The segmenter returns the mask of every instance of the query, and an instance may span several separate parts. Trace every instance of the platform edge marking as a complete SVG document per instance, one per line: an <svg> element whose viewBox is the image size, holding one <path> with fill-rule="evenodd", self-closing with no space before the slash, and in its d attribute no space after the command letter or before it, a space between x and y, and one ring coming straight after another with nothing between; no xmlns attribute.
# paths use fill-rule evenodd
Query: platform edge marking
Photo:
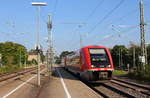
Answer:
<svg viewBox="0 0 150 98"><path fill-rule="evenodd" d="M17 87L13 90L11 91L7 94L2 97L2 98L6 98L10 95L14 93L16 91L23 86L28 82L30 81L38 75L34 75L34 76L30 78L26 81ZM45 71L44 69L42 72L41 70L41 73Z"/></svg>
<svg viewBox="0 0 150 98"><path fill-rule="evenodd" d="M67 96L67 98L71 98L71 97L67 88L65 84L61 74L57 68L56 67L57 74L58 72L60 79L61 77L61 82L65 91L65 92Z"/></svg>

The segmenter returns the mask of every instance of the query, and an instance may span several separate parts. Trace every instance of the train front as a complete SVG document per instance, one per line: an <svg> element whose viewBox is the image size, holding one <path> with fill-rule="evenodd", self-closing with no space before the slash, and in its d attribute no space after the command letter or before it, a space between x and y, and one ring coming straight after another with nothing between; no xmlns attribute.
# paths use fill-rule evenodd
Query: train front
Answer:
<svg viewBox="0 0 150 98"><path fill-rule="evenodd" d="M83 49L84 53L86 59L85 59L87 63L84 65L82 66L85 68L86 72L87 73L82 76L86 77L87 80L94 80L109 79L112 77L112 72L114 69L111 55L108 49L102 46L91 46L87 47Z"/></svg>

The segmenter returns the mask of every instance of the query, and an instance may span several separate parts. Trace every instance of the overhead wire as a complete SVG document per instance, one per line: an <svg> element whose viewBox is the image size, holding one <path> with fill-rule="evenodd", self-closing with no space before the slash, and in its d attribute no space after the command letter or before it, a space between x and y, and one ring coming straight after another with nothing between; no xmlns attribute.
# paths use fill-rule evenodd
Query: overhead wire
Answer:
<svg viewBox="0 0 150 98"><path fill-rule="evenodd" d="M99 1L99 2L89 14L85 20L85 21L89 21L89 19L93 16L91 15L95 15L94 14L99 7L103 4L104 0L103 0ZM81 26L83 27L85 25L87 25L85 24L83 25ZM77 30L81 29L81 28L77 28Z"/></svg>
<svg viewBox="0 0 150 98"><path fill-rule="evenodd" d="M57 4L58 4L58 0L55 0L55 4L54 5L53 15L52 15L52 18L54 22L54 20L56 16ZM56 42L53 40L53 46L56 47L54 46L54 42ZM53 29L53 32L54 32L54 29ZM52 25L54 25L52 24ZM54 26L53 26L54 27ZM53 35L54 35L54 34Z"/></svg>
<svg viewBox="0 0 150 98"><path fill-rule="evenodd" d="M130 37L124 34L121 34L121 32L129 32L129 31L131 32L131 30L133 31L134 29L137 28L139 25L118 25L118 27L121 27L121 28L128 28L127 30L124 31L119 31L120 33L118 33L118 36L121 37L122 35L127 38L126 40L128 39L130 41L132 40L133 41L133 38L130 38ZM117 20L114 20L115 21L115 23L121 23L122 20L124 20L125 18L131 15L137 13L139 9L136 8L136 9L134 9L125 14L118 19ZM113 21L110 23L111 25L113 24ZM117 26L117 25L116 26ZM117 39L117 38L116 39Z"/></svg>
<svg viewBox="0 0 150 98"><path fill-rule="evenodd" d="M134 38L131 38L125 34L123 33L126 32L130 32L134 30L138 25L130 27L128 30L122 31L121 31L117 29L116 28L117 25L111 25L111 29L114 31L116 31L119 38L124 37L122 36L126 37L126 41L127 39L130 40ZM102 38L101 38L100 42L106 40L106 39L113 40L115 39L116 40L118 39L114 37L117 37L113 35L115 34L108 34L110 35L106 35ZM96 40L96 43L100 41L97 39L98 37L97 35L94 39ZM126 27L126 25L123 25L123 27ZM120 27L122 26L117 26ZM115 27L115 28L114 29L114 27Z"/></svg>
<svg viewBox="0 0 150 98"><path fill-rule="evenodd" d="M104 21L105 20L118 8L121 6L121 3L122 5L125 0L121 0L117 5L104 16L95 26L94 24L94 26L91 30L90 29L88 33L90 33L96 29L98 25L102 24Z"/></svg>
<svg viewBox="0 0 150 98"><path fill-rule="evenodd" d="M131 29L127 31L121 31L118 29L116 29L116 25L115 27L113 24L111 29L116 32L119 38L123 38L121 37L127 38L125 40L129 39L127 40L131 41L135 41L136 40L126 35L124 32L128 32L131 31L130 32L134 30L136 28L129 28ZM115 39L117 39L116 37ZM114 36L114 35L113 34L113 36Z"/></svg>
<svg viewBox="0 0 150 98"><path fill-rule="evenodd" d="M123 20L127 17L138 12L138 9L134 9L129 12L120 17L119 19L115 20L115 23L121 22ZM110 24L112 24L114 22L112 21Z"/></svg>
<svg viewBox="0 0 150 98"><path fill-rule="evenodd" d="M149 25L148 25L146 26L145 27L146 38L146 42L147 40L149 43L150 39L149 41L150 34L149 30L150 31L149 27L150 27ZM144 6L149 8L150 6L150 1L148 0L145 2L144 1ZM148 24L150 24L150 20L148 18L144 21ZM146 14L146 17L149 17L149 14Z"/></svg>
<svg viewBox="0 0 150 98"><path fill-rule="evenodd" d="M103 4L104 0L101 0L91 12L86 19L87 22L91 16L92 18L92 16L101 5Z"/></svg>
<svg viewBox="0 0 150 98"><path fill-rule="evenodd" d="M128 16L132 14L137 13L139 9L135 9L131 11L120 18L119 19L119 20L118 20L114 23L119 22L120 22L120 20L122 20ZM131 28L126 31L122 31L124 32L128 32L132 30L133 29L135 29L135 27L139 27L139 25L133 25L135 26L130 27L132 26L128 26L129 29L129 27ZM126 41L128 38L129 41L133 41L134 40L135 42L135 39L131 38L132 37L124 34L123 36L126 37ZM148 6L146 3L145 6ZM126 27L127 27L127 26L126 25ZM136 30L136 32L137 32L137 31Z"/></svg>
<svg viewBox="0 0 150 98"><path fill-rule="evenodd" d="M95 29L97 29L95 28L99 25L112 14L115 10L121 6L121 4L126 0L122 0L111 10L98 22L88 33L89 34ZM97 35L97 37L98 37L98 36Z"/></svg>
<svg viewBox="0 0 150 98"><path fill-rule="evenodd" d="M56 21L54 20L56 16L57 4L58 4L58 0L55 0L54 8L52 14L51 15L52 17L51 17L51 20ZM52 39L52 46L55 51L56 49L54 49L54 47L56 47L54 43L55 43L55 41L54 38ZM54 27L53 24L52 24L52 30L51 31L53 35L50 35L54 37L53 35L55 34L53 34L54 31L54 29L53 30ZM53 51L55 53L56 51L55 52ZM52 23L53 23L53 22Z"/></svg>
<svg viewBox="0 0 150 98"><path fill-rule="evenodd" d="M88 21L89 21L90 17L92 17L92 16L96 11L103 3L105 0L100 0L98 3L93 9L90 13L85 20ZM83 25L82 24L80 28L78 24L78 27L74 30L80 32L78 30L79 30L84 26L87 24L85 24ZM72 45L70 46L74 46L77 42L77 41ZM71 41L68 42L72 42L73 38ZM80 36L82 36L81 33L80 34Z"/></svg>
<svg viewBox="0 0 150 98"><path fill-rule="evenodd" d="M50 12L51 16L51 20L53 18L54 21L54 17L56 16L54 16L56 11L58 0L55 0L54 9L52 12L51 14ZM43 14L41 14L42 21L40 22L45 22L40 24L45 24L47 27L47 17L45 20L45 16L44 18Z"/></svg>

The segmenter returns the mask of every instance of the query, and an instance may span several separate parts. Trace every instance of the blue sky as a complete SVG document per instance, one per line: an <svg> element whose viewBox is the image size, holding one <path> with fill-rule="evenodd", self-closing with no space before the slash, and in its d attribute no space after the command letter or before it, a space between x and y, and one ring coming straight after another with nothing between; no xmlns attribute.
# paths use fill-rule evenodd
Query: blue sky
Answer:
<svg viewBox="0 0 150 98"><path fill-rule="evenodd" d="M46 39L47 37L47 28L46 23L48 16L48 14L52 14L53 29L52 30L53 34L53 38L55 50L57 55L61 52L65 50L76 50L80 48L80 34L82 35L83 41L83 46L90 45L102 45L108 47L112 47L117 44L123 44L129 47L129 43L132 42L139 44L140 42L139 16L139 15L139 0L1 0L0 7L1 5L0 14L0 42L11 41L16 42L22 44L26 46L28 50L35 48L36 38L36 7L31 5L31 2L45 2L49 4L46 6L41 8L41 15L40 19L41 23L40 30L40 43L46 51L47 47ZM149 14L150 6L150 0L143 0L145 5L145 22L150 24L150 12ZM150 31L146 31L146 42L150 42ZM145 27L146 30L150 29L150 25ZM70 23L68 24L62 24L64 23ZM79 24L81 23L87 23L85 24Z"/></svg>

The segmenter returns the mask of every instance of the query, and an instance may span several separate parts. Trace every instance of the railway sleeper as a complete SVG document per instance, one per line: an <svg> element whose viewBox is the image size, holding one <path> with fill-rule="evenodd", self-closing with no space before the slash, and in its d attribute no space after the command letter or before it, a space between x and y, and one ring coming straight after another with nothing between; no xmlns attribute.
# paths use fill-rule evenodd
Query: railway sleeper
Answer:
<svg viewBox="0 0 150 98"><path fill-rule="evenodd" d="M110 84L103 83L102 85L107 88L109 88L116 92L119 92L117 93L121 94L130 98L135 98L137 97L133 95L124 91L119 88L109 85Z"/></svg>

